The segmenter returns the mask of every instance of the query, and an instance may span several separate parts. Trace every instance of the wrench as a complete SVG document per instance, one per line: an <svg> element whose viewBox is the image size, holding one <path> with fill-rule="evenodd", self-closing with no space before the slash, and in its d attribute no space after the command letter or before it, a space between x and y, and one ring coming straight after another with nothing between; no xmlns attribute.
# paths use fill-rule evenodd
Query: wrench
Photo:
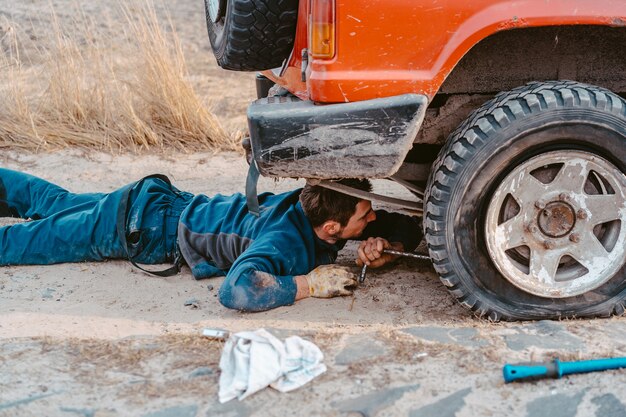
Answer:
<svg viewBox="0 0 626 417"><path fill-rule="evenodd" d="M430 260L429 256L417 254L412 252L405 252L388 249L384 249L382 253L386 253L398 256L407 257L423 260ZM360 274L358 280L360 284L364 282L366 276L367 268L367 264L364 264Z"/></svg>

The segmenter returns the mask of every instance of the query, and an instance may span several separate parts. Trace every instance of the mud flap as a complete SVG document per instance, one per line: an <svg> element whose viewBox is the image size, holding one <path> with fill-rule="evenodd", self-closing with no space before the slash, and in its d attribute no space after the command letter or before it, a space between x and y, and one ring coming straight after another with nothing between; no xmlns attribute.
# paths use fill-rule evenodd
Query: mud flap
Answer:
<svg viewBox="0 0 626 417"><path fill-rule="evenodd" d="M426 95L406 94L398 96L348 103L325 105L316 105L309 101L302 101L294 97L271 97L255 101L248 107L248 120L251 138L253 156L261 175L272 177L296 177L325 179L342 178L386 178L397 171L411 147L423 120L428 101Z"/></svg>

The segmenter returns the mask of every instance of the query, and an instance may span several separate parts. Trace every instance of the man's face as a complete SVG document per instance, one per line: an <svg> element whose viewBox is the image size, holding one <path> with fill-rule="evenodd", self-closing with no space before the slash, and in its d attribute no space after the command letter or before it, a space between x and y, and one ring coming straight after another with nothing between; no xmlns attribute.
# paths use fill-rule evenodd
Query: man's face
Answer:
<svg viewBox="0 0 626 417"><path fill-rule="evenodd" d="M362 234L368 223L376 219L376 215L372 208L370 200L361 200L356 206L355 213L350 218L345 226L335 235L340 239L351 239L359 237Z"/></svg>

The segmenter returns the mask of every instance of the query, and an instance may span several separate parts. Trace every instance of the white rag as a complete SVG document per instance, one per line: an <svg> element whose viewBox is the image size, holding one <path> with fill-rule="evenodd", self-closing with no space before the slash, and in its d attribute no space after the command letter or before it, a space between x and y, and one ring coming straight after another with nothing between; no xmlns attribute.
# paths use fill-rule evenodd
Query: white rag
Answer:
<svg viewBox="0 0 626 417"><path fill-rule="evenodd" d="M288 337L284 343L264 329L260 329L255 331L241 332L231 335L225 344L220 361L219 400L221 404L236 398L242 400L265 387L270 386L282 392L286 392L296 389L326 371L326 366L322 363L323 353L316 345L297 336Z"/></svg>

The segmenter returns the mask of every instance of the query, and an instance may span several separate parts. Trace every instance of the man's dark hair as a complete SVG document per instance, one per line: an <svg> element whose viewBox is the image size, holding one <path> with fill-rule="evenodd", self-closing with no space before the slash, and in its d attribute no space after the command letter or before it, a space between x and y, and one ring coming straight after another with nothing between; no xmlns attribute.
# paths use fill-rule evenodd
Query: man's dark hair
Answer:
<svg viewBox="0 0 626 417"><path fill-rule="evenodd" d="M351 217L355 212L356 206L362 199L355 197L317 185L306 184L298 198L306 215L313 227L317 227L329 220L338 221L343 228ZM343 179L336 182L363 191L371 191L372 187L370 181L366 179Z"/></svg>

